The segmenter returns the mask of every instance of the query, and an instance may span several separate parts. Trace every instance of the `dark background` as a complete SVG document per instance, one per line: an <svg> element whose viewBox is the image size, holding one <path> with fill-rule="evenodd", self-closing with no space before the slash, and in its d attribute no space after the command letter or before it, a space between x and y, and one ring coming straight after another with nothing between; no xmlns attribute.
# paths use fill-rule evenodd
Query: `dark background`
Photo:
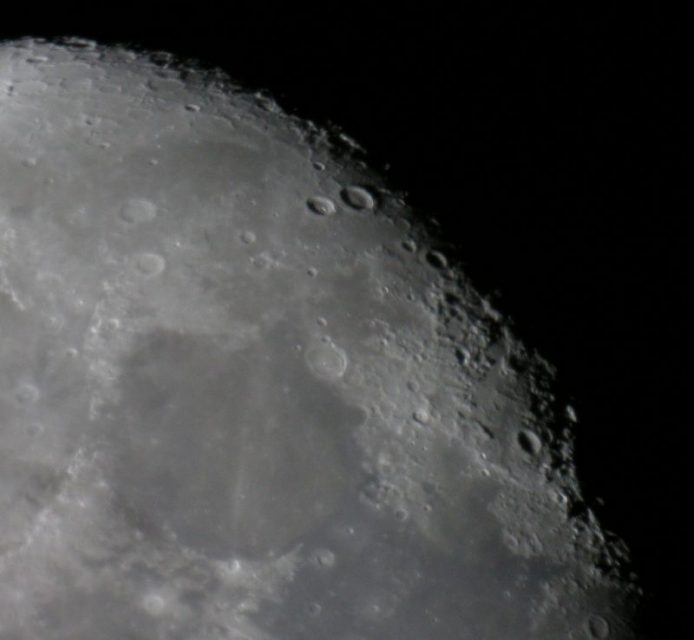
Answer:
<svg viewBox="0 0 694 640"><path fill-rule="evenodd" d="M493 295L498 308L514 317L517 334L557 365L559 394L571 400L578 412L577 458L584 490L605 526L627 540L650 598L645 625L649 637L664 638L684 620L687 596L672 582L689 561L690 543L683 522L690 506L689 393L692 366L690 317L686 310L691 286L689 204L684 191L685 136L691 126L682 113L682 97L692 81L682 61L683 27L658 13L630 14L573 10L558 15L527 7L458 15L427 10L407 15L358 10L300 15L268 9L252 16L231 5L228 13L197 4L178 14L172 8L99 11L86 5L61 19L4 21L0 37L75 35L110 42L133 42L148 48L169 50L224 69L251 88L269 90L284 108L320 123L336 122L369 151L370 163L387 170L394 187L409 192L411 202L440 220L445 235L457 243L456 255L482 291Z"/></svg>

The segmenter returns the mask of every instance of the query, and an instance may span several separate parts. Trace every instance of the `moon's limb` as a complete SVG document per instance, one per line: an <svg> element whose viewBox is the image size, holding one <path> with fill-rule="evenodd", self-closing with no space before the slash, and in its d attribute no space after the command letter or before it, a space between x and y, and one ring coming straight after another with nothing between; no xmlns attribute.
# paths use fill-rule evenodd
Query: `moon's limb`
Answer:
<svg viewBox="0 0 694 640"><path fill-rule="evenodd" d="M286 114L270 99L243 91L219 73L203 72L171 58L76 41L57 44L28 40L0 46L0 637L5 638L189 638L266 640L430 638L434 640L633 638L630 621L639 590L622 574L626 551L608 538L582 502L571 457L572 409L557 406L551 391L552 368L511 335L506 322L433 244L407 205L355 156L356 142Z"/></svg>

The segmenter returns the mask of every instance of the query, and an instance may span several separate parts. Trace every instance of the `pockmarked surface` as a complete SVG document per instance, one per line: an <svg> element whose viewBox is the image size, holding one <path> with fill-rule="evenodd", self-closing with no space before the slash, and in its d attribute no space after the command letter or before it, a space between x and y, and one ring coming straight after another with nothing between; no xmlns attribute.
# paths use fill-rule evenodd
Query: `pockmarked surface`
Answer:
<svg viewBox="0 0 694 640"><path fill-rule="evenodd" d="M170 639L175 640L433 640L628 639L639 590L627 574L626 549L602 530L580 495L572 458L573 411L552 395L552 367L513 336L506 322L435 245L429 232L403 199L361 160L360 149L348 136L287 114L269 97L246 91L218 71L202 70L163 53L145 53L73 39L58 43L27 40L0 44L0 637L4 640Z"/></svg>

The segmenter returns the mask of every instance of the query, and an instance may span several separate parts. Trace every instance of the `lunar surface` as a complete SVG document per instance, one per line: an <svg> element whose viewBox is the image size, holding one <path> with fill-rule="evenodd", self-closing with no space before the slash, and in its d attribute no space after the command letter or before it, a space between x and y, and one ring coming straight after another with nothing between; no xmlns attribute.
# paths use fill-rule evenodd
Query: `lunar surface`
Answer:
<svg viewBox="0 0 694 640"><path fill-rule="evenodd" d="M553 368L512 334L507 321L477 292L404 199L364 163L360 146L345 134L287 114L268 96L245 90L221 73L171 57L71 39L57 43L29 40L0 43L0 638L4 640L622 640L636 637L632 624L640 596L624 544L604 531L582 499L572 459L573 408L559 404L552 392Z"/></svg>

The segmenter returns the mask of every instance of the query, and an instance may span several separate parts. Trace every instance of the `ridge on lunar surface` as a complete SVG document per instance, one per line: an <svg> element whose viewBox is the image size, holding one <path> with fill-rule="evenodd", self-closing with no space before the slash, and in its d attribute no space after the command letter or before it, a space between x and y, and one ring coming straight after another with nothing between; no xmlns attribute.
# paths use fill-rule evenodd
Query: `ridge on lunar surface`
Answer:
<svg viewBox="0 0 694 640"><path fill-rule="evenodd" d="M204 71L168 56L69 40L60 43L26 40L0 44L0 638L56 640L103 638L206 640L432 640L629 639L639 589L626 574L627 550L603 531L581 499L572 461L572 409L559 406L551 392L553 368L514 337L507 324L441 251L406 203L360 160L358 145L338 130L326 130L283 112L269 97L245 91L219 72Z"/></svg>

